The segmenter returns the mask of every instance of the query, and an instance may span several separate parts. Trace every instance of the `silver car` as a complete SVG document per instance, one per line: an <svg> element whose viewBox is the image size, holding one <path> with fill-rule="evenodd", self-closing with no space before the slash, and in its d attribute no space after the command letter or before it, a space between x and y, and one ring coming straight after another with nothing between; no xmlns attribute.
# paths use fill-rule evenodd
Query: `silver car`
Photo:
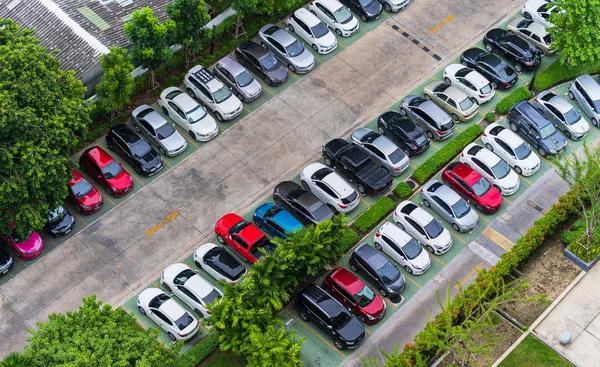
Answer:
<svg viewBox="0 0 600 367"><path fill-rule="evenodd" d="M453 135L455 128L451 116L433 102L417 95L408 95L402 100L400 108L401 114L407 117L422 128L430 139L443 140L448 138Z"/></svg>
<svg viewBox="0 0 600 367"><path fill-rule="evenodd" d="M352 134L351 138L354 143L361 146L383 167L393 176L398 176L408 168L409 164L409 158L401 149L386 137L368 128L357 128Z"/></svg>
<svg viewBox="0 0 600 367"><path fill-rule="evenodd" d="M568 101L549 90L547 90L540 93L535 99L532 104L539 111L549 120L555 125L558 130L562 131L567 138L578 140L583 139L587 134L590 128L588 122L583 119L581 115Z"/></svg>
<svg viewBox="0 0 600 367"><path fill-rule="evenodd" d="M177 156L185 151L187 147L187 143L184 137L162 116L148 105L141 105L132 112L131 121L136 131L146 136L150 142L156 146L161 154L171 157Z"/></svg>
<svg viewBox="0 0 600 367"><path fill-rule="evenodd" d="M526 19L522 17L514 17L507 25L507 29L536 46L539 49L546 55L550 55L556 51L550 49L551 37L547 31L547 27L532 20Z"/></svg>
<svg viewBox="0 0 600 367"><path fill-rule="evenodd" d="M446 185L434 179L426 183L419 192L424 206L433 209L441 216L450 223L452 227L455 231L466 232L472 231L478 224L478 215L468 203L468 202Z"/></svg>
<svg viewBox="0 0 600 367"><path fill-rule="evenodd" d="M478 110L478 104L476 99L470 97L459 88L448 83L434 80L425 85L423 90L425 98L431 99L451 115L452 119L456 122L462 121L465 122L474 117Z"/></svg>
<svg viewBox="0 0 600 367"><path fill-rule="evenodd" d="M286 31L272 24L267 24L261 28L258 35L260 40L261 45L271 51L282 63L288 67L290 71L299 73L300 74L307 73L315 67L315 59L311 52L306 49L301 42L297 40Z"/></svg>
<svg viewBox="0 0 600 367"><path fill-rule="evenodd" d="M571 84L568 91L569 98L577 101L586 114L590 117L591 121L594 126L599 126L598 124L600 120L600 85L588 74L577 77Z"/></svg>
<svg viewBox="0 0 600 367"><path fill-rule="evenodd" d="M248 70L236 61L229 57L225 57L216 64L213 70L214 75L230 88L237 97L244 102L251 102L257 99L262 93L262 89L261 85Z"/></svg>

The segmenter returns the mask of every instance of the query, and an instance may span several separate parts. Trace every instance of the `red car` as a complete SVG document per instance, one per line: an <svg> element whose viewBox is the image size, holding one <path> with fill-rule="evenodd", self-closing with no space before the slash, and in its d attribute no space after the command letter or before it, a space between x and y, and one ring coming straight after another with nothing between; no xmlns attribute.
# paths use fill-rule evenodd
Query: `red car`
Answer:
<svg viewBox="0 0 600 367"><path fill-rule="evenodd" d="M100 209L103 205L103 199L99 191L76 170L72 169L72 176L73 176L68 185L69 194L68 195L68 200L82 213L88 215L93 213Z"/></svg>
<svg viewBox="0 0 600 367"><path fill-rule="evenodd" d="M363 322L370 325L378 323L385 315L386 311L386 305L382 298L378 295L369 287L352 273L344 268L339 267L329 273L325 278L322 285L332 296L346 307Z"/></svg>
<svg viewBox="0 0 600 367"><path fill-rule="evenodd" d="M215 231L217 235L217 240L222 244L227 244L246 260L253 263L264 256L259 250L262 246L268 253L272 253L276 246L270 242L265 234L258 229L255 225L247 221L237 214L233 213L229 213L219 219L215 225Z"/></svg>
<svg viewBox="0 0 600 367"><path fill-rule="evenodd" d="M442 176L443 182L466 199L471 204L478 210L486 214L494 214L501 206L503 201L501 193L477 172L467 165L463 163L456 162L451 164L443 171Z"/></svg>
<svg viewBox="0 0 600 367"><path fill-rule="evenodd" d="M84 151L79 160L81 169L104 186L111 195L116 197L120 197L125 195L133 190L134 186L133 178L129 175L119 162L118 162L99 146L95 146Z"/></svg>
<svg viewBox="0 0 600 367"><path fill-rule="evenodd" d="M44 249L44 241L37 232L31 231L27 237L22 238L13 231L10 236L0 235L0 236L5 243L13 248L17 256L18 256L24 260L29 260L33 259L42 253ZM14 223L12 227L14 228Z"/></svg>

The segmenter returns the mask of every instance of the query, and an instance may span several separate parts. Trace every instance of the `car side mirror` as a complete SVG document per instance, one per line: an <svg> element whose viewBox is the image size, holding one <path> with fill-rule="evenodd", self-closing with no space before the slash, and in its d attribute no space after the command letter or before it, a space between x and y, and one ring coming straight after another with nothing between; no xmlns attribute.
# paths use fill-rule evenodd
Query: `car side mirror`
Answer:
<svg viewBox="0 0 600 367"><path fill-rule="evenodd" d="M230 240L233 238L229 235L225 237L228 239Z"/></svg>
<svg viewBox="0 0 600 367"><path fill-rule="evenodd" d="M327 325L327 329L332 330L333 329L332 325Z"/></svg>

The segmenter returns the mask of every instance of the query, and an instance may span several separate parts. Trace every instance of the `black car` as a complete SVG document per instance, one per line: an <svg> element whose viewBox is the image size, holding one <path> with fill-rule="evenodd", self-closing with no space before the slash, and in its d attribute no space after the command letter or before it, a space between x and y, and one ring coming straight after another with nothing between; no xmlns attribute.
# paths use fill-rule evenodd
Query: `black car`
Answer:
<svg viewBox="0 0 600 367"><path fill-rule="evenodd" d="M350 8L353 12L357 14L361 20L361 21L365 22L375 20L379 18L382 12L383 8L381 4L378 0L340 0L340 2Z"/></svg>
<svg viewBox="0 0 600 367"><path fill-rule="evenodd" d="M536 67L541 63L542 55L541 51L524 39L511 32L498 28L494 28L486 33L483 39L483 42L487 51L501 54L513 63L515 71L519 73L525 70L530 70Z"/></svg>
<svg viewBox="0 0 600 367"><path fill-rule="evenodd" d="M321 288L314 284L310 284L299 293L295 300L295 305L298 310L300 318L306 322L311 322L324 333L328 337L334 340L334 344L338 349L342 350L347 348L352 349L356 348L365 339L365 327L351 312Z"/></svg>
<svg viewBox="0 0 600 367"><path fill-rule="evenodd" d="M360 272L366 275L368 279L378 285L380 293L385 297L388 297L396 303L400 301L400 295L406 286L405 279L401 272L377 250L364 243L353 251L349 261L349 266L352 271L356 272Z"/></svg>
<svg viewBox="0 0 600 367"><path fill-rule="evenodd" d="M562 152L566 149L567 141L563 134L555 128L555 126L527 101L522 101L512 106L509 111L507 118L510 128L513 132L518 133L534 147L542 157L549 155L556 155Z"/></svg>
<svg viewBox="0 0 600 367"><path fill-rule="evenodd" d="M110 129L106 136L107 145L110 150L117 152L120 156L124 157L127 162L133 166L135 170L139 175L150 176L156 174L163 166L162 158L158 152L131 128L123 123Z"/></svg>
<svg viewBox="0 0 600 367"><path fill-rule="evenodd" d="M377 121L378 131L381 135L385 135L406 153L409 157L413 157L427 150L430 145L429 140L423 130L409 119L398 112L394 111L388 111L380 116Z"/></svg>
<svg viewBox="0 0 600 367"><path fill-rule="evenodd" d="M269 51L253 41L246 40L239 43L235 50L236 59L244 66L249 69L254 73L260 75L269 86L278 86L282 84L287 80L288 76L287 68Z"/></svg>
<svg viewBox="0 0 600 367"><path fill-rule="evenodd" d="M74 218L62 205L48 212L46 219L47 219L46 226L46 230L52 235L56 237L67 234L71 232L75 222Z"/></svg>
<svg viewBox="0 0 600 367"><path fill-rule="evenodd" d="M7 251L2 247L0 247L0 275L5 274L8 272L13 262L13 261L12 257L8 251Z"/></svg>
<svg viewBox="0 0 600 367"><path fill-rule="evenodd" d="M323 202L311 192L306 190L296 183L292 181L283 181L274 188L273 197L277 204L289 208L294 215L302 222L306 224L316 224L332 218L335 214L329 206Z"/></svg>
<svg viewBox="0 0 600 367"><path fill-rule="evenodd" d="M483 50L476 48L472 48L463 52L460 57L460 63L477 71L490 81L490 82L495 89L509 89L516 82L518 75L514 70L498 57Z"/></svg>
<svg viewBox="0 0 600 367"><path fill-rule="evenodd" d="M219 246L209 244L205 244L196 251L193 256L195 265L200 269L204 270L218 280L222 280L234 285L241 277L247 273L247 270L234 255L230 254L227 250ZM208 246L210 249L200 257L198 253L201 251L204 246Z"/></svg>
<svg viewBox="0 0 600 367"><path fill-rule="evenodd" d="M323 147L322 152L325 164L333 168L344 176L351 182L355 183L359 192L365 194L377 195L385 192L391 187L393 178L386 169L372 161L370 154L361 147L357 145L349 143L342 139L333 139Z"/></svg>

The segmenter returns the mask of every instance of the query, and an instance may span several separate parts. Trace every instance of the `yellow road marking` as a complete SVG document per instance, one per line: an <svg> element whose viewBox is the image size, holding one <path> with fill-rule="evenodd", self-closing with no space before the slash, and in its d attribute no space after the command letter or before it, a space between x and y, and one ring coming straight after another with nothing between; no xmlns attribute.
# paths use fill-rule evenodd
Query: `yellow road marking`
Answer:
<svg viewBox="0 0 600 367"><path fill-rule="evenodd" d="M162 160L162 161L167 164L171 169L172 167L172 165L165 159Z"/></svg>
<svg viewBox="0 0 600 367"><path fill-rule="evenodd" d="M467 242L463 239L457 235L452 231L450 231L451 235L454 236L454 237L462 242L463 242L463 244L467 245Z"/></svg>
<svg viewBox="0 0 600 367"><path fill-rule="evenodd" d="M429 255L435 259L437 261L444 266L446 266L446 263L442 261L439 257L431 253Z"/></svg>
<svg viewBox="0 0 600 367"><path fill-rule="evenodd" d="M567 140L568 145L575 151L576 150L578 150L571 144L572 143Z"/></svg>
<svg viewBox="0 0 600 367"><path fill-rule="evenodd" d="M87 226L89 224L84 220L75 212L71 213L79 220Z"/></svg>
<svg viewBox="0 0 600 367"><path fill-rule="evenodd" d="M365 33L369 33L363 29L361 25L360 27L360 29L363 33L367 34Z"/></svg>
<svg viewBox="0 0 600 367"><path fill-rule="evenodd" d="M288 70L290 74L296 78L297 79L301 78L295 73L290 70Z"/></svg>
<svg viewBox="0 0 600 367"><path fill-rule="evenodd" d="M198 324L200 327L201 328L207 333L209 332L208 329L206 329L199 321Z"/></svg>
<svg viewBox="0 0 600 367"><path fill-rule="evenodd" d="M521 78L520 74L519 76L518 74L518 78L526 84L529 82L525 80L526 79Z"/></svg>
<svg viewBox="0 0 600 367"><path fill-rule="evenodd" d="M503 197L503 200L507 201L509 204L512 204L512 201L509 199L505 197Z"/></svg>
<svg viewBox="0 0 600 367"><path fill-rule="evenodd" d="M266 90L267 92L273 96L275 96L273 92L268 88L266 86L262 86L262 89Z"/></svg>
<svg viewBox="0 0 600 367"><path fill-rule="evenodd" d="M482 232L484 235L494 242L507 251L509 251L514 245L514 243L494 229L492 227L488 226Z"/></svg>
<svg viewBox="0 0 600 367"><path fill-rule="evenodd" d="M337 44L343 48L347 47L345 46L338 41L337 40Z"/></svg>
<svg viewBox="0 0 600 367"><path fill-rule="evenodd" d="M430 33L434 33L439 30L442 26L450 22L455 18L456 14L452 14L446 18L439 24L430 30Z"/></svg>
<svg viewBox="0 0 600 367"><path fill-rule="evenodd" d="M106 195L105 197L103 194L103 198L108 200L111 204L115 206L117 205L110 197L110 195Z"/></svg>
<svg viewBox="0 0 600 367"><path fill-rule="evenodd" d="M369 330L365 328L365 331L370 335L372 335L372 332Z"/></svg>
<svg viewBox="0 0 600 367"><path fill-rule="evenodd" d="M486 218L481 214L477 211L476 210L477 215L487 223L489 224L490 223L488 219Z"/></svg>
<svg viewBox="0 0 600 367"><path fill-rule="evenodd" d="M141 180L136 174L132 172L127 172L134 178L143 186L146 185Z"/></svg>
<svg viewBox="0 0 600 367"><path fill-rule="evenodd" d="M387 305L395 310L398 310L398 308L396 307L385 298L382 297L382 298Z"/></svg>
<svg viewBox="0 0 600 367"><path fill-rule="evenodd" d="M189 137L189 133L187 131L181 134L184 138L185 139L193 145L197 149L199 149L198 145Z"/></svg>
<svg viewBox="0 0 600 367"><path fill-rule="evenodd" d="M600 137L600 133L597 132L593 126L592 127L591 125L590 130L594 131L595 134Z"/></svg>
<svg viewBox="0 0 600 367"><path fill-rule="evenodd" d="M495 92L502 98L500 99L504 99L505 98L505 94L504 96L497 88Z"/></svg>
<svg viewBox="0 0 600 367"><path fill-rule="evenodd" d="M412 279L410 277L406 276L405 279L407 279L412 283L418 287L420 289L423 287L417 283Z"/></svg>
<svg viewBox="0 0 600 367"><path fill-rule="evenodd" d="M359 193L359 198L363 203L369 207L372 206L362 198L362 194Z"/></svg>
<svg viewBox="0 0 600 367"><path fill-rule="evenodd" d="M534 151L535 154L539 156L539 157L543 159L554 167L554 166L553 162L552 162L546 158L543 157L538 153Z"/></svg>
<svg viewBox="0 0 600 367"><path fill-rule="evenodd" d="M530 185L532 185L532 183L525 177L521 175L521 179L528 183Z"/></svg>
<svg viewBox="0 0 600 367"><path fill-rule="evenodd" d="M15 256L16 259L26 268L28 265L24 262L25 261L18 256Z"/></svg>
<svg viewBox="0 0 600 367"><path fill-rule="evenodd" d="M249 108L248 109L245 105L244 108L248 113L251 113L252 112Z"/></svg>
<svg viewBox="0 0 600 367"><path fill-rule="evenodd" d="M313 55L313 56L320 64L324 64L323 63L318 57Z"/></svg>
<svg viewBox="0 0 600 367"><path fill-rule="evenodd" d="M454 128L459 131L460 133L464 132L457 126Z"/></svg>
<svg viewBox="0 0 600 367"><path fill-rule="evenodd" d="M315 332L312 328L308 327L308 325L298 318L293 315L294 314L289 313L290 316L302 325L309 330L322 341L327 345L337 352L339 354L345 359L346 357L341 351L334 346L330 344L330 342L325 339L320 335Z"/></svg>
<svg viewBox="0 0 600 367"><path fill-rule="evenodd" d="M136 316L136 321L138 325L142 327L144 330L148 330L148 327L138 319L137 318Z"/></svg>
<svg viewBox="0 0 600 367"><path fill-rule="evenodd" d="M390 18L390 17L389 14L388 16L386 12L382 12L382 14L388 18Z"/></svg>
<svg viewBox="0 0 600 367"><path fill-rule="evenodd" d="M53 239L51 238L49 238L50 242L53 246L57 246L57 245Z"/></svg>
<svg viewBox="0 0 600 367"><path fill-rule="evenodd" d="M225 130L222 126L218 125L218 127L221 132L225 131Z"/></svg>
<svg viewBox="0 0 600 367"><path fill-rule="evenodd" d="M153 280L151 284L155 286L155 287L160 289L160 288Z"/></svg>
<svg viewBox="0 0 600 367"><path fill-rule="evenodd" d="M156 232L157 230L169 222L175 220L176 217L180 214L181 210L178 210L174 212L168 215L167 215L166 219L156 225L145 233L147 234L145 235L149 236Z"/></svg>
<svg viewBox="0 0 600 367"><path fill-rule="evenodd" d="M440 148L436 145L433 143L433 139L431 139L430 142L430 144L438 150L440 150Z"/></svg>
<svg viewBox="0 0 600 367"><path fill-rule="evenodd" d="M478 272L482 268L483 264L483 262L482 262L477 265L478 266L473 267L469 273L459 282L454 286L456 290L457 289L458 289L467 282L472 275Z"/></svg>
<svg viewBox="0 0 600 367"><path fill-rule="evenodd" d="M415 168L413 169L417 169L417 168L412 162L408 163L412 166L411 167Z"/></svg>

